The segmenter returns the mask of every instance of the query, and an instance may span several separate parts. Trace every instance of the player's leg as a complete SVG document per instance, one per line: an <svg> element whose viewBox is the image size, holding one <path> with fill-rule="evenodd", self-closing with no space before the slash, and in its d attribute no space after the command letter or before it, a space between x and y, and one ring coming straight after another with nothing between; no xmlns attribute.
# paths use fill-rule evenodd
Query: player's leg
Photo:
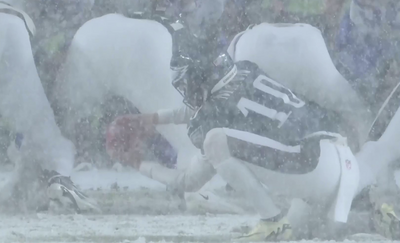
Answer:
<svg viewBox="0 0 400 243"><path fill-rule="evenodd" d="M228 138L224 131L221 127L208 132L203 145L205 155L214 166L218 174L234 188L238 193L242 193L248 200L252 202L254 208L259 214L261 218L260 222L253 231L252 231L242 239L251 240L286 239L290 239L291 235L291 230L290 225L286 218L281 214L281 210L275 205L266 189L255 175L254 172L249 169L245 162L232 156L231 149L228 144Z"/></svg>
<svg viewBox="0 0 400 243"><path fill-rule="evenodd" d="M204 152L219 174L237 191L242 193L248 200L252 202L255 209L260 215L262 219L260 223L246 238L253 240L281 238L288 239L291 234L290 225L281 213L279 208L274 204L263 184L268 186L269 192L280 193L292 197L304 198L332 208L334 219L345 221L358 184L358 171L357 164L348 148L339 144L332 144L328 140L320 142L321 138L315 139L315 143L299 146L286 146L270 139L246 132L228 129L213 129L207 135L204 144ZM348 177L341 181L342 168L340 155L343 161L350 160L353 164L349 164L356 172L354 181ZM347 182L350 189L338 194L338 187L343 186ZM307 146L316 148L305 152L300 149ZM338 200L342 203L335 204L329 202ZM346 206L338 208L340 204ZM342 195L342 199L336 196Z"/></svg>
<svg viewBox="0 0 400 243"><path fill-rule="evenodd" d="M144 175L165 185L174 195L183 196L184 192L196 192L215 175L215 171L212 165L201 154L197 154L186 162L185 168L175 169L172 163L174 159L174 151L171 145L164 140L160 140L160 135L157 134L152 126L147 127L145 126L140 129L134 128L136 126L134 116L123 116L116 119L107 129L106 150L110 157L126 164L132 165ZM152 151L147 151L153 154L147 157L145 152L148 148L150 144ZM154 145L162 147L159 149L154 149ZM169 149L172 150L170 154L164 152ZM141 138L151 137L146 140ZM154 157L158 158L158 161L154 159Z"/></svg>
<svg viewBox="0 0 400 243"><path fill-rule="evenodd" d="M172 169L166 167L158 163L152 162L145 162L141 163L139 170L142 174L148 177L167 185L168 189L172 191L183 192L195 192L202 188L215 174L215 168L210 164L206 157L199 154L196 154L192 159L189 164L186 168L182 170Z"/></svg>
<svg viewBox="0 0 400 243"><path fill-rule="evenodd" d="M72 208L78 212L89 211L101 212L101 210L98 206L96 202L90 198L77 187L72 181L70 177L64 176L55 171L42 170L42 177L48 184L47 194L50 199L54 202L59 203L63 206L67 206Z"/></svg>
<svg viewBox="0 0 400 243"><path fill-rule="evenodd" d="M4 119L13 123L13 127L19 134L8 150L8 154L15 167L11 180L4 186L0 200L12 201L14 207L19 204L14 202L22 201L27 210L45 207L48 202L46 191L56 184L42 172L54 170L66 176L72 172L75 150L74 145L62 135L55 121L53 112L45 94L36 70L27 28L27 22L15 15L0 13L1 22L0 35L0 77L0 95L1 99L0 112ZM67 191L59 190L61 195Z"/></svg>
<svg viewBox="0 0 400 243"><path fill-rule="evenodd" d="M370 141L365 144L357 155L357 159L362 163L363 169L359 191L375 183L378 184L370 189L370 200L374 207L374 224L377 231L388 238L396 239L400 239L400 218L396 215L390 202L393 201L393 196L399 193L394 178L392 180L388 179L393 176L393 171L390 172L392 176L387 176L389 171L392 167L392 163L399 159L400 155L398 147L398 142L400 135L400 121L399 102L400 84L394 88L394 89L383 105L371 129L369 136Z"/></svg>
<svg viewBox="0 0 400 243"><path fill-rule="evenodd" d="M376 231L387 238L392 239L400 239L400 219L396 214L393 205L395 204L398 194L398 190L394 176L394 172L390 165L391 159L386 159L398 152L394 150L392 152L389 144L386 148L385 143L383 143L373 141L367 142L357 156L357 158L360 162L360 172L361 178L358 191L362 192L366 197L371 206L372 222Z"/></svg>
<svg viewBox="0 0 400 243"><path fill-rule="evenodd" d="M387 170L390 164L394 162L400 158L400 153L398 147L398 142L400 135L400 114L399 110L400 84L393 89L393 90L382 106L369 132L369 142L365 143L357 156L369 169L370 177L366 177L362 184L360 189L375 182L376 176L380 174L380 172ZM379 185L385 188L387 185Z"/></svg>
<svg viewBox="0 0 400 243"><path fill-rule="evenodd" d="M181 170L169 168L157 162L143 162L140 164L139 171L144 175L165 185L166 185L167 189L179 202L179 209L183 211L187 210L186 199L187 192L194 192L188 196L192 199L194 195L200 196L197 192L209 181L214 177L215 171L212 165L208 162L204 156L199 154L194 156L186 168ZM201 202L205 201L202 197L200 201Z"/></svg>
<svg viewBox="0 0 400 243"><path fill-rule="evenodd" d="M49 200L57 205L80 212L85 211L100 211L95 202L87 196L71 181L70 177L63 175L56 171L44 166L43 162L34 157L28 158L24 150L26 146L24 136L17 132L14 142L13 140L7 150L7 154L12 163L15 164L14 176L9 183L10 188L5 188L1 196L3 201L12 196L12 202L20 200L26 201L28 199L29 202L23 205L29 210L46 210L49 205Z"/></svg>

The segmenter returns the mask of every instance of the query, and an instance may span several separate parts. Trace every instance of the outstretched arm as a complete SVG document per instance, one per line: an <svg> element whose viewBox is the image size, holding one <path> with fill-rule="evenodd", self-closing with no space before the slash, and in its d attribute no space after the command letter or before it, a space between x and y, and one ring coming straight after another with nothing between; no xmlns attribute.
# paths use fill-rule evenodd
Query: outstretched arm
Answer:
<svg viewBox="0 0 400 243"><path fill-rule="evenodd" d="M155 125L168 124L172 124L170 123L177 124L187 124L194 113L194 111L185 106L180 107L182 108L176 109L160 110L156 113L154 115Z"/></svg>

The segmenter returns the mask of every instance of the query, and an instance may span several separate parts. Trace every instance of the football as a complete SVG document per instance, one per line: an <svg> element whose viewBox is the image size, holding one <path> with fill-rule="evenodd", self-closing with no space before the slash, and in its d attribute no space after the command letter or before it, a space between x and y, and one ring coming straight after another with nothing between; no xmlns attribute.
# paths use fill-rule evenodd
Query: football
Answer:
<svg viewBox="0 0 400 243"><path fill-rule="evenodd" d="M154 136L155 130L154 125L144 123L140 115L127 115L118 117L108 126L106 134L106 150L111 159L120 162L125 165L129 165L139 169L140 162L143 158L149 145L149 140Z"/></svg>

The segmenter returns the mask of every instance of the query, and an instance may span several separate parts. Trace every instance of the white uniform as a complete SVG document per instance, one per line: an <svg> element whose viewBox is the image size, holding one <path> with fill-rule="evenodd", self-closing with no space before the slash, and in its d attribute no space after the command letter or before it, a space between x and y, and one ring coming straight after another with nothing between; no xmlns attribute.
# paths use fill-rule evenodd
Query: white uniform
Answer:
<svg viewBox="0 0 400 243"><path fill-rule="evenodd" d="M179 125L180 124L185 124L189 123L190 119L194 114L194 111L190 109L185 106L180 107L182 108L167 110L169 109L161 110L157 112L160 125L161 124L167 124L171 123Z"/></svg>

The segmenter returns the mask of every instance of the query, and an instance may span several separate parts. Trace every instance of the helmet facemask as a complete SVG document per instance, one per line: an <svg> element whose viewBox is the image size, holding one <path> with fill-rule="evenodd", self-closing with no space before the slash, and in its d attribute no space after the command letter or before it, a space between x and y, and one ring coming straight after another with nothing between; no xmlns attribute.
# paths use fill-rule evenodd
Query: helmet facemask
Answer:
<svg viewBox="0 0 400 243"><path fill-rule="evenodd" d="M208 90L200 83L202 82L197 82L194 80L188 81L188 79L184 78L181 79L176 81L172 83L176 90L182 95L184 104L190 108L190 109L195 110L200 107L201 107L203 103L204 103L208 96Z"/></svg>

